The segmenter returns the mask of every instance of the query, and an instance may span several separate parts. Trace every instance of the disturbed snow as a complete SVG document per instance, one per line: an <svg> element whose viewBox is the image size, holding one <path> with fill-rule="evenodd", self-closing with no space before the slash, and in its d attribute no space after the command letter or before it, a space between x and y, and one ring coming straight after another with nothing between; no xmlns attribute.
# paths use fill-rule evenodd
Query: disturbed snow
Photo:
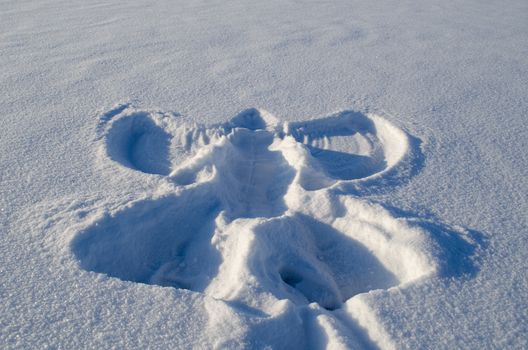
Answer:
<svg viewBox="0 0 528 350"><path fill-rule="evenodd" d="M100 144L98 165L114 176L126 178L132 172L141 172L159 184L154 195L129 202L111 211L96 215L74 232L70 246L81 268L128 281L194 291L206 297L209 334L217 334L229 318L213 304L228 305L244 323L260 325L240 346L305 347L314 344L334 347L393 347L390 339L377 324L361 297L363 293L400 286L440 272L456 262L447 255L450 249L468 250L474 243L468 232L443 229L434 235L423 225L395 216L380 205L361 198L364 189L385 178L404 182L406 174L399 167L407 168L419 151L404 132L379 116L346 111L315 120L284 123L265 111L254 109L244 110L227 122L210 126L187 122L180 116L169 113L141 110L124 104L102 114L97 130ZM233 347L233 339L215 339L214 347ZM296 336L287 339L277 336L276 326ZM442 242L438 241L440 233L445 236Z"/></svg>

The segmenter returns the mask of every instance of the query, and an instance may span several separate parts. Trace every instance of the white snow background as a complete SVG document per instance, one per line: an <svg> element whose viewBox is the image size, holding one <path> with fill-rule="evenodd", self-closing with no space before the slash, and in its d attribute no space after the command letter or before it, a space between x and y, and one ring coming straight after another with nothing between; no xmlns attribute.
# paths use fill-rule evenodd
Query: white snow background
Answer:
<svg viewBox="0 0 528 350"><path fill-rule="evenodd" d="M18 1L0 1L0 348L295 348L520 349L528 347L528 131L528 1L427 0L423 1L217 1ZM210 237L206 235L185 247L198 266L175 275L166 269L185 269L187 256L174 256L170 262L158 261L168 244L188 245L172 240L182 222L192 225L215 225L214 243L224 256L206 249ZM308 151L334 145L359 155L374 155L361 170L334 167L334 158ZM165 137L175 140L185 126L197 131L181 155L165 144ZM247 164L261 173L260 187L237 189L239 177L248 175ZM328 267L305 267L300 261L315 251L326 253L313 259L327 262ZM268 204L262 187L282 196ZM350 131L343 140L327 134L343 128ZM389 248L367 237L385 237ZM381 236L358 237L367 230ZM207 216L223 210L216 222ZM157 242L155 229L167 236ZM237 194L251 201L238 203ZM343 234L359 243L341 239Z"/></svg>

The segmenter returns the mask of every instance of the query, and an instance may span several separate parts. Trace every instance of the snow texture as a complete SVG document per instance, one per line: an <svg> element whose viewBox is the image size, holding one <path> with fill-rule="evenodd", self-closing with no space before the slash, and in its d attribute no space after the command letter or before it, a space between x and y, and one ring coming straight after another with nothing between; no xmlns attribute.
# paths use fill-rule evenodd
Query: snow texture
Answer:
<svg viewBox="0 0 528 350"><path fill-rule="evenodd" d="M309 349L528 348L528 242L527 159L528 71L528 4L520 0L486 1L251 1L7 1L0 2L0 106L3 114L0 141L0 338L1 348L157 348Z"/></svg>

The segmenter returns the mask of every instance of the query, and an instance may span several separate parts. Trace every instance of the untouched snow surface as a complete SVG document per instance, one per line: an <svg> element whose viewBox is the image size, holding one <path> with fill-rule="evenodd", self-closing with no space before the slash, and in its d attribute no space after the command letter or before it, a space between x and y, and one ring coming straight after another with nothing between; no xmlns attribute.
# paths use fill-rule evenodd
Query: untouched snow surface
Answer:
<svg viewBox="0 0 528 350"><path fill-rule="evenodd" d="M525 121L528 114L528 4L524 1L360 1L4 1L0 3L0 231L0 343L3 348L361 348L528 348L528 179L528 135Z"/></svg>

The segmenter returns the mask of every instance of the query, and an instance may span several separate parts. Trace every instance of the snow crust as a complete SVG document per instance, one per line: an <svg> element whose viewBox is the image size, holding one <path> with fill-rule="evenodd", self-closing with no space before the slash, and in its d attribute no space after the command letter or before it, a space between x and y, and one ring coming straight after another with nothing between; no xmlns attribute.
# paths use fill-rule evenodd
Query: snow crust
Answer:
<svg viewBox="0 0 528 350"><path fill-rule="evenodd" d="M502 2L462 1L271 1L265 2L227 1L3 1L0 5L0 236L0 342L3 348L385 348L526 348L528 344L527 155L527 3L515 0Z"/></svg>

